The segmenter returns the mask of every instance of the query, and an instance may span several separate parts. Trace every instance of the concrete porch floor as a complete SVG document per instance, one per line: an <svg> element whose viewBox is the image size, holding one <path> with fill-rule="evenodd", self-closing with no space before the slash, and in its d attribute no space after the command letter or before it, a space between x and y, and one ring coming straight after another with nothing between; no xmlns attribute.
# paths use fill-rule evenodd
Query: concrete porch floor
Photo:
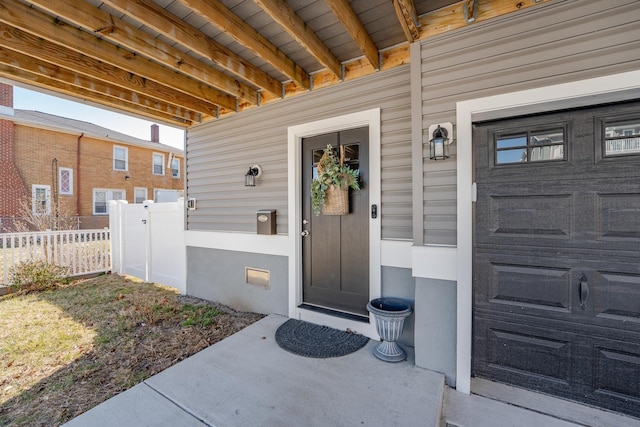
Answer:
<svg viewBox="0 0 640 427"><path fill-rule="evenodd" d="M376 342L371 341L361 350L340 358L314 359L297 356L280 349L274 338L275 331L287 318L271 315L256 323L114 397L67 423L68 427L127 426L422 426L428 427L515 426L547 427L592 426L640 426L639 420L528 392L509 389L507 393L521 402L503 403L499 396L487 396L494 389L489 387L485 397L462 394L445 386L443 375L416 367L411 349L407 361L396 364L381 362L371 354ZM487 384L477 384L479 390Z"/></svg>
<svg viewBox="0 0 640 427"><path fill-rule="evenodd" d="M282 350L274 340L275 330L288 319L282 316L270 315L228 338L202 351L101 404L67 423L69 427L92 426L310 426L438 426L444 389L443 375L415 367L412 351L408 361L392 364L380 361L371 354L376 342L371 341L359 351L340 358L316 359L301 357Z"/></svg>

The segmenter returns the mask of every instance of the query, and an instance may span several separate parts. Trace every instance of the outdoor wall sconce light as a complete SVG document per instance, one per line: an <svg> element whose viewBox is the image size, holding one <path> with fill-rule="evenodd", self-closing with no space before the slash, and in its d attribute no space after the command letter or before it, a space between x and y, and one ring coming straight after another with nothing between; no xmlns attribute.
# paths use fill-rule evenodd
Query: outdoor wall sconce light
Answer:
<svg viewBox="0 0 640 427"><path fill-rule="evenodd" d="M450 123L446 123L429 126L429 134L433 138L429 141L430 147L430 154L429 158L433 160L443 160L449 158L449 145L451 142L449 136L453 134L453 125Z"/></svg>
<svg viewBox="0 0 640 427"><path fill-rule="evenodd" d="M127 175L124 177L125 181L129 181L130 179L130 177L131 176Z"/></svg>
<svg viewBox="0 0 640 427"><path fill-rule="evenodd" d="M196 198L189 198L188 200L187 198L186 206L187 210L196 210Z"/></svg>
<svg viewBox="0 0 640 427"><path fill-rule="evenodd" d="M254 187L256 182L256 179L261 177L262 173L262 168L258 165L251 165L248 171L245 175L245 186L248 187Z"/></svg>

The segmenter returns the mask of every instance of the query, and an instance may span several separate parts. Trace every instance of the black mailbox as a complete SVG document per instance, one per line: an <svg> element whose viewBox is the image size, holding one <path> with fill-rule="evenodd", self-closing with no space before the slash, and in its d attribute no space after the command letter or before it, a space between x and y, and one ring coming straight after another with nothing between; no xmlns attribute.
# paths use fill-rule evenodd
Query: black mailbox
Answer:
<svg viewBox="0 0 640 427"><path fill-rule="evenodd" d="M257 211L257 234L266 235L272 235L276 234L276 210L262 209Z"/></svg>

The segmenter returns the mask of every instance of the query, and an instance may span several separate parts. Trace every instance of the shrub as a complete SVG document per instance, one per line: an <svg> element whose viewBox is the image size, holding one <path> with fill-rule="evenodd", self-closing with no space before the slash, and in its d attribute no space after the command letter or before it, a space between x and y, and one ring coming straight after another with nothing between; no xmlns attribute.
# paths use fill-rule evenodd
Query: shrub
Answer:
<svg viewBox="0 0 640 427"><path fill-rule="evenodd" d="M67 269L47 262L43 260L32 260L25 261L17 265L10 270L11 278L11 284L12 288L16 288L20 291L38 291L52 288L64 281L67 271Z"/></svg>

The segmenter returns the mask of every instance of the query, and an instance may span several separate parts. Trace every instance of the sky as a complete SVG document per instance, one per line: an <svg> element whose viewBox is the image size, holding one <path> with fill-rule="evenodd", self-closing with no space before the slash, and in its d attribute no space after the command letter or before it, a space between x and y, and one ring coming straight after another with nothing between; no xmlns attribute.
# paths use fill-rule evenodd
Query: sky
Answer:
<svg viewBox="0 0 640 427"><path fill-rule="evenodd" d="M33 110L88 122L138 138L150 141L150 127L154 122L123 114L90 106L79 101L75 102L14 86L14 109ZM160 143L184 150L184 130L159 123L155 123L159 125Z"/></svg>

